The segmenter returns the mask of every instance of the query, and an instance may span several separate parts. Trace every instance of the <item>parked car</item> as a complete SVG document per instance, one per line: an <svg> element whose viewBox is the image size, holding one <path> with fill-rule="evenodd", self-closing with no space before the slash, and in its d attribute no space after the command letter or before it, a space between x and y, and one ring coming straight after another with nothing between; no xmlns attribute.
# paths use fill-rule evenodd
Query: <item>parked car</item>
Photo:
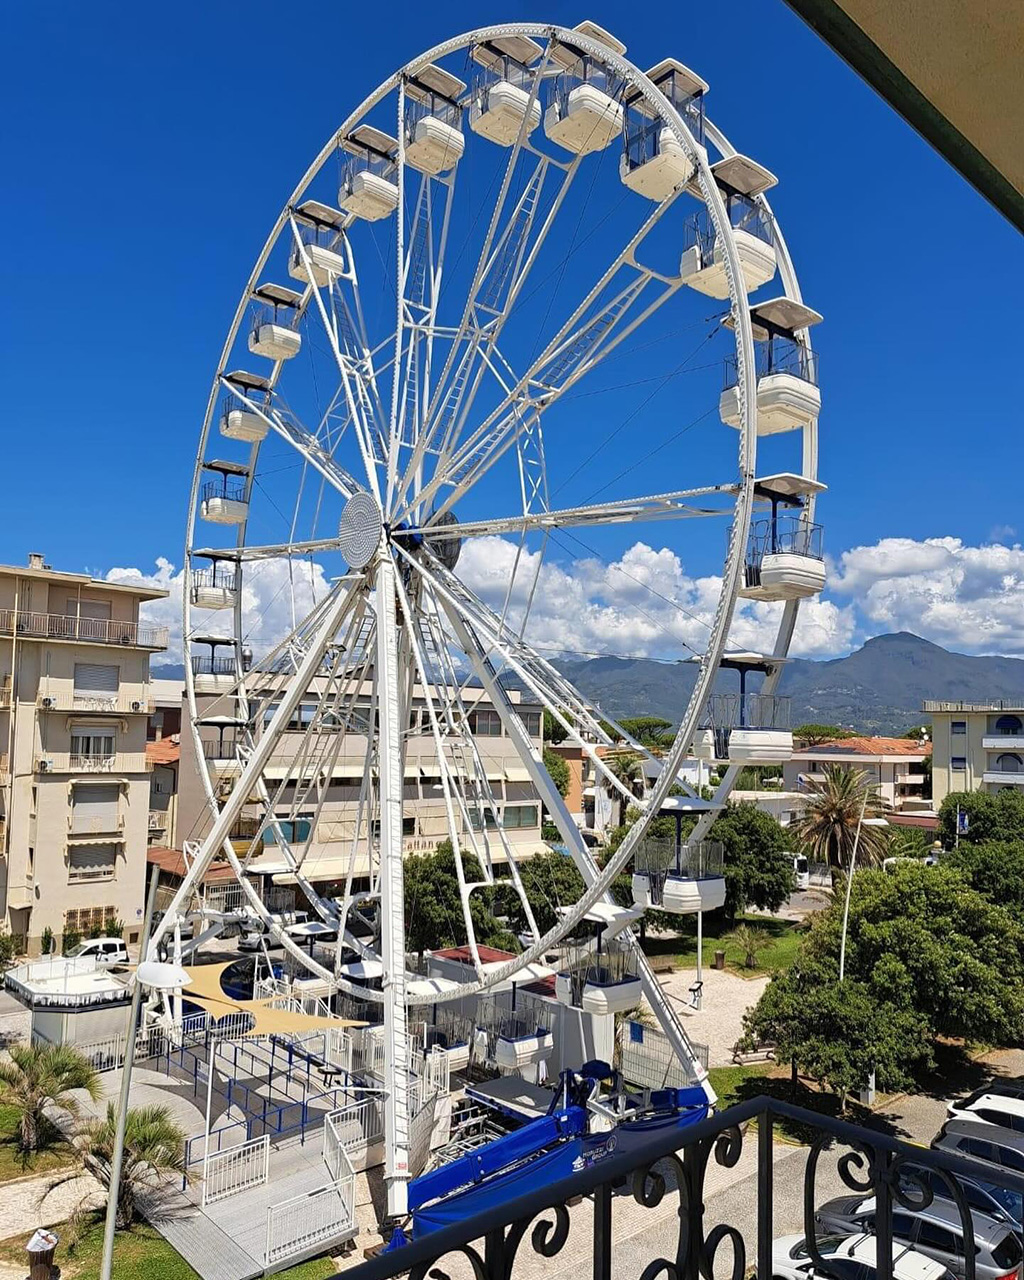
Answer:
<svg viewBox="0 0 1024 1280"><path fill-rule="evenodd" d="M933 1199L929 1206L910 1212L899 1206L894 1207L892 1219L893 1238L936 1260L958 1277L967 1276L962 1222L958 1205L947 1199ZM997 1219L981 1211L972 1211L975 1269L978 1280L1016 1280L1024 1252L1011 1224L1003 1218ZM843 1196L828 1202L815 1213L816 1221L827 1231L875 1231L875 1202L873 1197Z"/></svg>
<svg viewBox="0 0 1024 1280"><path fill-rule="evenodd" d="M873 1236L863 1233L851 1234L825 1234L816 1238L819 1252L828 1262L831 1274L844 1280L876 1280L877 1241ZM778 1238L772 1245L772 1271L774 1280L824 1280L824 1273L815 1271L810 1258L805 1237L800 1234ZM893 1242L893 1280L952 1280L951 1274L942 1264L912 1248Z"/></svg>
<svg viewBox="0 0 1024 1280"><path fill-rule="evenodd" d="M1015 1081L1003 1089L998 1081L977 1090L966 1098L952 1102L948 1105L948 1115L952 1118L982 1122L1019 1133L1024 1133L1024 1091Z"/></svg>
<svg viewBox="0 0 1024 1280"><path fill-rule="evenodd" d="M970 1156L1019 1175L1024 1173L1024 1134L1005 1129L978 1119L956 1119L947 1120L931 1143L932 1148L957 1154Z"/></svg>
<svg viewBox="0 0 1024 1280"><path fill-rule="evenodd" d="M806 890L809 886L809 863L807 857L803 855L798 854L791 855L794 874L794 882L797 890Z"/></svg>
<svg viewBox="0 0 1024 1280"><path fill-rule="evenodd" d="M1019 1233L1024 1217L1024 1197L1013 1190L980 1180L971 1180L960 1177L958 1181L971 1208L1011 1224ZM935 1170L919 1166L904 1166L901 1181L909 1196L919 1197L921 1184L929 1188L936 1199L951 1201L952 1197L947 1184Z"/></svg>
<svg viewBox="0 0 1024 1280"><path fill-rule="evenodd" d="M99 967L111 967L130 964L127 948L123 940L119 938L104 937L84 940L67 953L66 959L94 958Z"/></svg>

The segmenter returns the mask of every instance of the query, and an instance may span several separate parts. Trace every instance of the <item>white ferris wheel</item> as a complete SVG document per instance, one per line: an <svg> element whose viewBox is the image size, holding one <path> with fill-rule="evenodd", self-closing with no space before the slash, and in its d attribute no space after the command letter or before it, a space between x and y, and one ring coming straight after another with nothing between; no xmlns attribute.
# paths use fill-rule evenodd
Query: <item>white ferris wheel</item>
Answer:
<svg viewBox="0 0 1024 1280"><path fill-rule="evenodd" d="M212 383L190 497L184 600L187 692L197 753L225 765L202 775L213 823L153 941L158 946L214 858L226 858L265 927L315 976L382 1011L387 1079L385 1172L392 1214L404 1210L409 1136L407 1024L415 1009L505 986L608 902L611 882L629 867L691 751L726 766L711 802L685 787L674 803L698 818L688 843L701 842L743 764L781 760L793 746L774 693L800 604L825 582L815 510L819 392L808 328L821 317L804 305L786 244L766 198L774 175L735 149L705 115L705 81L671 57L642 73L613 36L587 21L572 29L526 22L477 30L427 50L380 85L332 134L281 210L244 288ZM635 826L601 870L543 765L506 677L549 712L612 792L627 791L601 753L610 726L528 638L543 550L563 533L671 520L710 551L722 584L705 629L692 697ZM601 395L565 413L607 366L649 342L676 353L673 334L687 327L727 377L704 405L673 394L671 416L693 424L683 464L654 492L560 507L549 486L550 457L588 454ZM455 862L471 961L465 983L423 984L407 973L403 898L403 813L407 748L415 734L418 753L430 752ZM500 801L469 729L467 682L483 687L533 787L581 872L587 891L542 936L526 899ZM267 832L318 918L339 931L336 965L299 946L271 917L247 865ZM324 898L303 869L340 758L362 759L345 893ZM512 961L482 964L470 907L501 869L521 896L530 941ZM504 605L486 604L459 575L470 540L496 536L518 548ZM265 643L247 611L247 581L275 564L292 617L288 634ZM738 597L782 603L773 647L763 654L731 652L728 639ZM701 1078L686 1033L636 947L642 990L684 1064ZM722 668L738 671L742 694L712 699ZM248 851L237 842L239 817L258 814ZM282 734L304 736L280 767ZM764 676L756 696L745 689L751 670Z"/></svg>

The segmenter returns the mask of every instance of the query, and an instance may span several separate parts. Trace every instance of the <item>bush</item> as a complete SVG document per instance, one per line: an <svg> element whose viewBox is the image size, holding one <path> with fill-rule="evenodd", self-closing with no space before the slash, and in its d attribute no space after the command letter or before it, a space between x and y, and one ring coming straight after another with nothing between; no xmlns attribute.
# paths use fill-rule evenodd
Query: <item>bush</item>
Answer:
<svg viewBox="0 0 1024 1280"><path fill-rule="evenodd" d="M0 965L8 965L14 960L16 953L15 939L7 930L0 932Z"/></svg>
<svg viewBox="0 0 1024 1280"><path fill-rule="evenodd" d="M62 936L62 954L66 955L77 946L82 940L82 936L79 930L75 928L66 928Z"/></svg>
<svg viewBox="0 0 1024 1280"><path fill-rule="evenodd" d="M51 954L54 949L54 936L51 926L46 926L42 934L41 943L42 952L43 956Z"/></svg>

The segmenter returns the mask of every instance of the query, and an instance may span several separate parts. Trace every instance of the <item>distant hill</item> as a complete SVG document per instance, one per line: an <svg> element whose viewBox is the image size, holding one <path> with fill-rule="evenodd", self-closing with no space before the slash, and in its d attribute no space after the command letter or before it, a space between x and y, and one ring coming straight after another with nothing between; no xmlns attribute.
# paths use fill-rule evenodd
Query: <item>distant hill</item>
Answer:
<svg viewBox="0 0 1024 1280"><path fill-rule="evenodd" d="M925 699L977 701L1024 698L1024 659L970 656L952 652L908 632L877 636L846 657L827 661L795 659L786 665L779 691L792 698L792 724L815 722L847 726L866 733L897 733L924 720L921 708ZM697 667L688 663L671 664L649 660L602 657L588 660L562 660L556 664L580 691L612 717L657 715L676 723L681 719L694 684ZM184 679L184 667L170 664L151 668L154 678ZM722 679L721 688L732 691L735 681Z"/></svg>
<svg viewBox="0 0 1024 1280"><path fill-rule="evenodd" d="M868 733L896 733L925 719L920 710L925 699L984 701L993 698L1024 698L1024 659L969 656L952 652L908 632L877 636L847 657L825 661L794 659L786 665L779 692L792 697L792 724L815 722L840 724ZM658 715L675 723L681 718L697 675L694 665L597 657L588 661L561 661L558 666L581 691L612 716Z"/></svg>

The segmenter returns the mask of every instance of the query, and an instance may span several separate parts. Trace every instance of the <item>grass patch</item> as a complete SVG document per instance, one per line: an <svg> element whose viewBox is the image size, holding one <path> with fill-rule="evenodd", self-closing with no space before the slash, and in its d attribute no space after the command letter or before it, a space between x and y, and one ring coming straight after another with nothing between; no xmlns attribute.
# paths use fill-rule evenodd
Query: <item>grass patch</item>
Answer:
<svg viewBox="0 0 1024 1280"><path fill-rule="evenodd" d="M774 1063L766 1063L709 1068L708 1072L709 1080L718 1097L718 1108L722 1109L740 1101L766 1091L763 1087L754 1086L749 1082L762 1080L777 1069Z"/></svg>
<svg viewBox="0 0 1024 1280"><path fill-rule="evenodd" d="M18 1147L20 1112L16 1107L8 1104L0 1104L0 1183L29 1176L50 1172L67 1167L71 1162L71 1153L62 1136L51 1127L41 1126L41 1136L45 1141L45 1148L32 1155L23 1154Z"/></svg>
<svg viewBox="0 0 1024 1280"><path fill-rule="evenodd" d="M725 949L726 968L743 976L761 976L776 970L788 970L794 963L805 934L804 926L799 922L758 915L739 915L735 922L705 917L703 934L703 963L706 968L713 966L715 950ZM679 968L696 968L696 925L691 916L681 921L680 933L646 937L643 948L649 959L669 959ZM722 939L743 922L766 932L772 940L758 958L758 967L751 969L745 968L743 950L731 943L723 944Z"/></svg>
<svg viewBox="0 0 1024 1280"><path fill-rule="evenodd" d="M115 1238L112 1272L112 1280L198 1280L198 1275L153 1228L140 1223L129 1232L118 1232ZM98 1217L87 1229L70 1256L63 1238L57 1248L56 1259L63 1280L95 1280L99 1275L102 1256L103 1221ZM336 1273L336 1268L327 1257L307 1261L291 1269L277 1274L280 1280L322 1280ZM25 1246L29 1238L28 1234L0 1242L0 1259L22 1267L26 1260ZM63 1228L58 1226L53 1229L61 1237Z"/></svg>

